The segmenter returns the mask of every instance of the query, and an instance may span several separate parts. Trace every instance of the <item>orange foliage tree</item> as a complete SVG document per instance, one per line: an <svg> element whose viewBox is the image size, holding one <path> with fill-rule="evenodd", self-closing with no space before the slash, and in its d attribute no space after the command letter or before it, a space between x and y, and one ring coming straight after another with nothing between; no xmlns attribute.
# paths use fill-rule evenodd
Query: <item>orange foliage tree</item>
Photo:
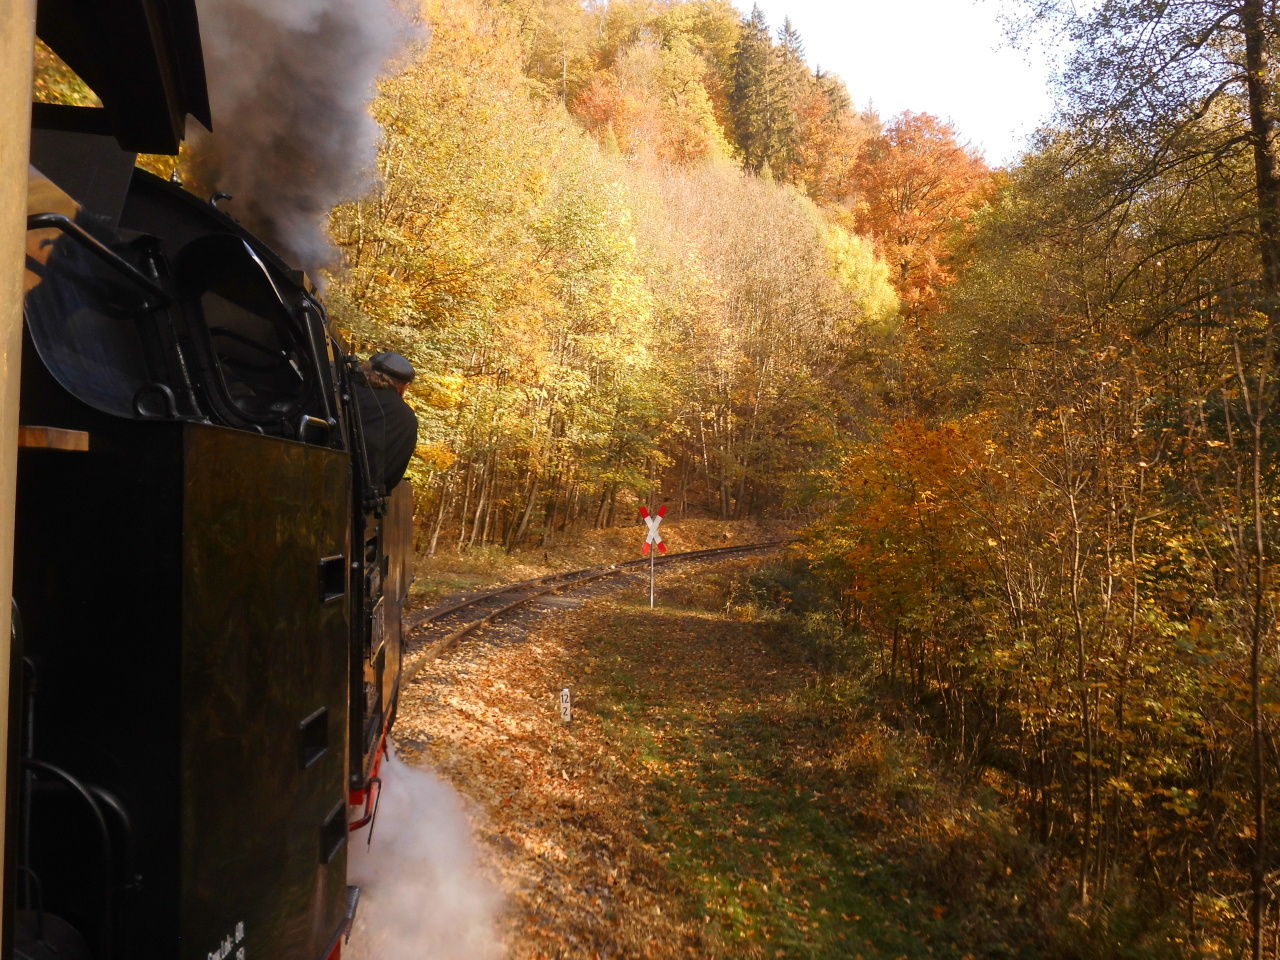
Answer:
<svg viewBox="0 0 1280 960"><path fill-rule="evenodd" d="M797 162L790 172L792 180L803 185L807 193L827 209L856 207L859 190L859 178L865 151L878 134L879 123L874 117L856 113L831 92L830 79L824 78L808 85L794 104L797 133ZM844 92L841 83L837 91Z"/></svg>
<svg viewBox="0 0 1280 960"><path fill-rule="evenodd" d="M861 229L873 237L891 269L891 276L902 300L905 314L919 322L935 308L939 291L955 280L951 253L956 234L964 229L976 210L989 200L993 183L992 172L978 151L957 141L954 129L932 115L906 112L890 122L880 136L870 141L861 158L855 181L861 194Z"/></svg>

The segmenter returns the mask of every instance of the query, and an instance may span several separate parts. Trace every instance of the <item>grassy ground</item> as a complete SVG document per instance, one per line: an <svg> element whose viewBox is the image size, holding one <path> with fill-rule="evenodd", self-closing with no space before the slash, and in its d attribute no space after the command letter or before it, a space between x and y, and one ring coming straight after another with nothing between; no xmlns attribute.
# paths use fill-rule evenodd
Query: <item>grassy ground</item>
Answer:
<svg viewBox="0 0 1280 960"><path fill-rule="evenodd" d="M420 556L417 562L411 600L417 605L426 605L448 594L528 579L560 571L608 564L638 558L646 529L637 517L635 524L599 530L585 530L571 541L549 549L527 548L509 554L500 546L456 549L455 534L440 537L436 557ZM679 519L673 516L664 521L661 531L669 551L673 552L763 541L789 535L784 525L758 520L724 521L701 518Z"/></svg>
<svg viewBox="0 0 1280 960"><path fill-rule="evenodd" d="M476 828L510 899L506 936L510 958L706 957L907 958L1030 955L1017 903L1022 857L996 813L940 775L911 734L888 729L861 706L857 690L825 686L808 664L807 650L778 622L742 602L744 574L758 561L743 560L665 577L660 608L652 612L636 591L542 621L530 634L460 652L414 685L403 705L397 735L411 757L429 760L476 803ZM575 691L575 718L568 727L557 718L557 695L564 686Z"/></svg>

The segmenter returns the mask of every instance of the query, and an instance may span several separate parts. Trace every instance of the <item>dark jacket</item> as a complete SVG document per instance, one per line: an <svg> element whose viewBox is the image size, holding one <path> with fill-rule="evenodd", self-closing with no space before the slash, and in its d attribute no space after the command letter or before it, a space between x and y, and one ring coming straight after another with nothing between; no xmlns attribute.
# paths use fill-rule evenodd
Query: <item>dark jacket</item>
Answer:
<svg viewBox="0 0 1280 960"><path fill-rule="evenodd" d="M386 493L390 492L402 479L416 447L418 422L415 414L394 388L374 388L359 382L355 387L371 474L374 484L382 482Z"/></svg>

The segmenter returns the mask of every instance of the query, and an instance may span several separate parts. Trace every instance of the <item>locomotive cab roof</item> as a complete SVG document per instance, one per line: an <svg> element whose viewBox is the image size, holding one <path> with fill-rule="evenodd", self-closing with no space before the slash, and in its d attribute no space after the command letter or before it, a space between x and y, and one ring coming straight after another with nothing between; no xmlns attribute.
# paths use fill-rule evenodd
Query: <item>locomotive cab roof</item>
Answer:
<svg viewBox="0 0 1280 960"><path fill-rule="evenodd" d="M113 136L123 151L176 155L190 115L211 131L212 125L198 18L194 0L39 0L37 10L37 35L95 91L104 106L100 108L39 104L33 108L33 123L37 128Z"/></svg>

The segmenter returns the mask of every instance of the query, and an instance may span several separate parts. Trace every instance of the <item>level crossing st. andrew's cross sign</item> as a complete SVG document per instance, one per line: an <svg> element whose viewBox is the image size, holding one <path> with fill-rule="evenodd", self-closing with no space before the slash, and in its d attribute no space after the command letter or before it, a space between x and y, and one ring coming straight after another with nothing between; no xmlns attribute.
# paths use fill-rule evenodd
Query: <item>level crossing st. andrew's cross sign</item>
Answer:
<svg viewBox="0 0 1280 960"><path fill-rule="evenodd" d="M660 525L667 511L667 507L663 504L655 515L651 515L646 506L641 506L640 511L648 529L648 533L643 546L643 555L648 556L650 560L650 603L652 608L655 603L655 597L654 552L651 548L656 545L658 552L665 554L666 548L659 531Z"/></svg>
<svg viewBox="0 0 1280 960"><path fill-rule="evenodd" d="M665 504L652 516L644 505L639 509L649 531L643 546L642 555L650 556L651 546L656 546L659 553L665 554L666 547L659 532L659 527L667 511Z"/></svg>

